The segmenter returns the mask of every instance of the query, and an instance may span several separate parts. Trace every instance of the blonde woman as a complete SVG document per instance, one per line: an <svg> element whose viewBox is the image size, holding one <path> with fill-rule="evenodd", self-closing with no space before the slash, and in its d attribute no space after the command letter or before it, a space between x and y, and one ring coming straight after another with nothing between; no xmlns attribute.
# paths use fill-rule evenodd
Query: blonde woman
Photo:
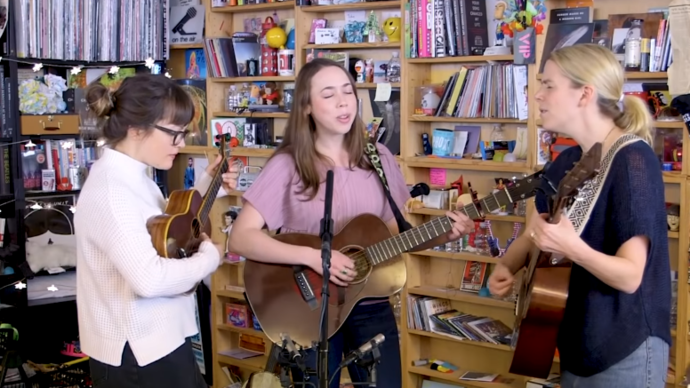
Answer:
<svg viewBox="0 0 690 388"><path fill-rule="evenodd" d="M584 44L561 49L552 53L545 66L540 88L535 97L538 104L544 129L572 137L580 145L561 152L548 173L556 185L588 149L598 142L603 146L600 174L591 181L591 188L583 192L584 201L576 201L558 224L548 224L542 216L534 216L528 230L512 244L505 257L492 274L488 284L493 295L504 295L511 291L514 273L523 266L529 249L536 245L541 250L565 255L573 262L568 301L558 340L562 374L561 384L563 388L588 387L661 388L665 386L669 354L671 294L669 253L664 198L664 186L658 160L650 144L653 136L651 117L645 102L637 97L623 95L624 71L611 51L598 45ZM535 201L539 214L548 213L547 198L540 194Z"/></svg>

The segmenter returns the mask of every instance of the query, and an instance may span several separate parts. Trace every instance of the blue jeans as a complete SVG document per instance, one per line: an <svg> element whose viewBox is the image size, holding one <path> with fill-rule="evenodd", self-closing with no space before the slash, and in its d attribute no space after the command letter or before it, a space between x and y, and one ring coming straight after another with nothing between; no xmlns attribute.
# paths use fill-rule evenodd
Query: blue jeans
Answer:
<svg viewBox="0 0 690 388"><path fill-rule="evenodd" d="M664 388L666 384L669 355L669 345L658 337L649 337L632 353L621 361L604 371L589 377L580 377L563 370L561 377L561 388L612 388L616 387L635 388Z"/></svg>
<svg viewBox="0 0 690 388"><path fill-rule="evenodd" d="M385 335L385 340L379 347L381 355L380 362L376 367L376 388L401 388L402 384L401 357L400 353L399 338L395 317L390 303L384 302L365 305L357 304L342 327L329 341L328 367L329 373L329 380L333 378L329 388L338 388L340 383L340 371L333 377L338 365L349 352L356 349L379 333ZM368 382L368 371L352 363L348 367L349 374L353 382ZM300 370L292 370L293 380L296 388L318 386L318 377L311 377L309 382L315 385L299 385L303 380ZM306 367L317 371L317 363L318 355L314 349L309 349L305 358Z"/></svg>

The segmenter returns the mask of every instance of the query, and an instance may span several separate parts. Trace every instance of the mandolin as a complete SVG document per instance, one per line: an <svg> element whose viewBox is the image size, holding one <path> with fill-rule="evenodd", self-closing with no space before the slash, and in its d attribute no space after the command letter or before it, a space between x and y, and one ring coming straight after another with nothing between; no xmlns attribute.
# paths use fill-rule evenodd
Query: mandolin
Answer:
<svg viewBox="0 0 690 388"><path fill-rule="evenodd" d="M204 196L194 189L184 190L176 190L171 193L164 213L150 218L147 222L147 228L151 236L154 247L161 257L176 259L190 257L197 252L201 241L200 234L204 233L211 237L211 224L209 218L209 214L222 183L222 174L228 171L228 165L229 151L223 138L220 145L221 162L213 177L208 190Z"/></svg>
<svg viewBox="0 0 690 388"><path fill-rule="evenodd" d="M356 278L345 288L329 283L329 313L327 325L329 338L339 329L346 320L354 306L362 299L388 297L400 291L406 282L407 274L405 264L401 254L449 232L452 227L452 220L446 216L439 217L395 236L391 232L386 223L375 215L365 214L354 218L332 239L332 249L340 251L354 260L357 272ZM311 348L319 336L322 277L310 268L253 261L250 257L246 257L245 267L243 271L246 297L266 336L275 343L279 343L281 333L287 333L295 343L306 349ZM458 209L472 219L483 219L485 214L533 196L540 187L542 171L512 183L495 193ZM319 236L299 233L275 234L275 239L285 243L321 249L321 240Z"/></svg>
<svg viewBox="0 0 690 388"><path fill-rule="evenodd" d="M509 372L515 374L539 378L545 378L549 375L555 354L559 327L564 315L572 266L572 262L562 257L534 248L530 254L516 303L516 316L512 338L513 356ZM602 143L597 143L587 151L561 181L554 197L550 199L549 215L547 221L552 224L557 224L584 184L597 175L601 160L602 150Z"/></svg>

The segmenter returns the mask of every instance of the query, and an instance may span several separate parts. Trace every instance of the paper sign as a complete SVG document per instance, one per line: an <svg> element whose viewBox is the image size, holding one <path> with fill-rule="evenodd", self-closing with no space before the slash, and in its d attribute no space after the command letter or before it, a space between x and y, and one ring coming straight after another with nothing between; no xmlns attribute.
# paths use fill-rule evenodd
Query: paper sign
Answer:
<svg viewBox="0 0 690 388"><path fill-rule="evenodd" d="M524 30L517 32L513 40L513 47L514 65L521 65L532 64L536 63L536 54L535 50L536 42L535 28L529 27Z"/></svg>
<svg viewBox="0 0 690 388"><path fill-rule="evenodd" d="M374 101L379 101L384 102L389 100L391 95L391 90L392 88L390 83L377 83L376 93L375 96Z"/></svg>
<svg viewBox="0 0 690 388"><path fill-rule="evenodd" d="M435 168L431 168L430 171L430 185L433 186L446 186L446 171L445 169Z"/></svg>

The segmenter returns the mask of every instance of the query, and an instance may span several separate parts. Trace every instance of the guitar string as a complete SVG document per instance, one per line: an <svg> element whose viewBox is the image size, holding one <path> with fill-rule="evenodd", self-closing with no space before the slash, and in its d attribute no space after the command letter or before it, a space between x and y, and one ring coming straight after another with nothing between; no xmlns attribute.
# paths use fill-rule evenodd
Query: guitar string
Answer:
<svg viewBox="0 0 690 388"><path fill-rule="evenodd" d="M447 216L437 217L428 222L417 227L392 237L390 240L393 240L397 246L402 245L405 249L405 244L404 237L407 237L408 243L412 248L411 236L416 242L416 236L420 236L423 241L424 233L420 230L424 228L429 236L428 226L431 226L437 236L431 238L438 237L440 234L436 228L438 226L444 227L444 220L450 226L453 221ZM511 186L478 200L487 208L491 209L500 207L500 202L496 195L503 195L506 200L521 198L524 193L516 192L519 187L515 186ZM469 204L464 206L461 210L464 214L471 218L481 218L479 211L474 204ZM356 265L355 269L359 271L370 265L360 265L362 259L366 259L366 249L349 257L355 260ZM377 259L373 256L374 265L384 262L391 258ZM393 247L394 256L404 253L407 249L403 251L396 253L395 247ZM468 209L473 209L473 213L475 213L476 217L470 216ZM384 241L372 245L372 247L386 242Z"/></svg>

